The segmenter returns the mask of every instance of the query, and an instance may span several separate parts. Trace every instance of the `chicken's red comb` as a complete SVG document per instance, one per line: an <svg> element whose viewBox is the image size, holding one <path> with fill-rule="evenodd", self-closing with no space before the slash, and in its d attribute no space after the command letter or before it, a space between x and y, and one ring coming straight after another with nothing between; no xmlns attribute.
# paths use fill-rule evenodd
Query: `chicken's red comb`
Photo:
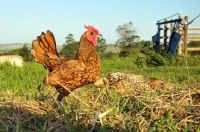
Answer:
<svg viewBox="0 0 200 132"><path fill-rule="evenodd" d="M89 30L93 30L98 36L99 32L96 28L93 28L95 27L88 25L90 26L84 26L85 28Z"/></svg>

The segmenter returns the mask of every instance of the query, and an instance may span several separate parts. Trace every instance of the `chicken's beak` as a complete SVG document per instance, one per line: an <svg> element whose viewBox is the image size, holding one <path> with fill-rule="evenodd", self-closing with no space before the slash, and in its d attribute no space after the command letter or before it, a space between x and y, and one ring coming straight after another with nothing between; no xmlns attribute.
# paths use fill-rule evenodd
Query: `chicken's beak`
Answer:
<svg viewBox="0 0 200 132"><path fill-rule="evenodd" d="M100 35L97 35L96 38L100 38Z"/></svg>

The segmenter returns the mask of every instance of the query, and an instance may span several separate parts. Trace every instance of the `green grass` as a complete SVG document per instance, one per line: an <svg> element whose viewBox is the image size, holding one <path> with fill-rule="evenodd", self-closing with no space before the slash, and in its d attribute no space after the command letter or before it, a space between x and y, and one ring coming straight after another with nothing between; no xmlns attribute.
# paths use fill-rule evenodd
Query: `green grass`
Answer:
<svg viewBox="0 0 200 132"><path fill-rule="evenodd" d="M2 64L0 66L0 87L1 91L9 90L13 91L12 90L16 89L18 90L20 95L28 95L35 92L38 85L40 84L47 73L47 72L43 67L43 66L38 64L34 62L26 62L23 68L17 67L12 65L8 63Z"/></svg>
<svg viewBox="0 0 200 132"><path fill-rule="evenodd" d="M79 132L90 131L99 131L103 132L112 131L134 131L172 131L177 132L182 131L186 132L191 131L198 131L200 128L199 120L200 106L199 101L200 91L200 66L186 67L188 66L177 67L173 66L151 67L138 68L134 63L135 59L133 58L122 58L112 57L114 58L101 60L101 76L104 77L111 72L128 72L136 74L139 74L150 77L156 77L162 79L168 85L172 87L171 89L161 90L156 90L150 94L145 92L135 96L122 96L115 93L111 90L104 88L97 88L92 85L88 85L74 91L74 92L64 99L63 104L61 104L56 101L57 93L53 87L40 85L47 72L43 67L43 66L34 62L26 62L23 68L18 68L7 63L0 65L0 89L1 93L0 102L0 131L44 131L75 131ZM99 118L95 118L95 115L99 115Z"/></svg>

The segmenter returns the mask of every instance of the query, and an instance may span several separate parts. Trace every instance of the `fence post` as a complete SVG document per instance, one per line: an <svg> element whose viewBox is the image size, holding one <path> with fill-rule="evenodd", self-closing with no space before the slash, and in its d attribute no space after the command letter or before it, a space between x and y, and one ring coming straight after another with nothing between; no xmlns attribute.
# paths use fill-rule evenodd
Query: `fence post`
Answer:
<svg viewBox="0 0 200 132"><path fill-rule="evenodd" d="M166 50L168 46L167 45L167 41L168 37L167 34L168 28L168 24L166 24L168 23L164 24L164 49ZM164 18L164 22L167 22L169 20L165 19Z"/></svg>
<svg viewBox="0 0 200 132"><path fill-rule="evenodd" d="M178 55L181 55L183 50L183 37L184 39L183 34L183 26L180 24L178 24L178 32L181 36L181 38L179 42L178 51ZM180 15L179 18L180 20Z"/></svg>
<svg viewBox="0 0 200 132"><path fill-rule="evenodd" d="M174 26L174 22L172 22L170 24L170 35L172 33ZM175 20L173 19L171 19L171 21Z"/></svg>
<svg viewBox="0 0 200 132"><path fill-rule="evenodd" d="M188 29L188 25L186 24L184 28L184 53L187 54L187 43ZM184 18L187 24L188 22L188 16L184 16L186 17Z"/></svg>

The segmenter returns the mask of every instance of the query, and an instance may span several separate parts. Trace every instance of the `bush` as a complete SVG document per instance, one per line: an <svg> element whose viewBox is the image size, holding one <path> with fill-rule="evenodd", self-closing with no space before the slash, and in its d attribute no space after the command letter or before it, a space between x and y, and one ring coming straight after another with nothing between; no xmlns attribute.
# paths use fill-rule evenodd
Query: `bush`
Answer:
<svg viewBox="0 0 200 132"><path fill-rule="evenodd" d="M30 53L30 49L29 49L27 44L24 44L22 48L20 49L16 49L6 52L5 52L0 55L19 55L23 57L24 61L27 61L25 62L29 61L33 61L34 59L33 55Z"/></svg>
<svg viewBox="0 0 200 132"><path fill-rule="evenodd" d="M24 44L24 46L20 49L19 50L19 55L23 57L24 61L33 61L34 57L33 56L30 52L30 50L27 45L28 44Z"/></svg>
<svg viewBox="0 0 200 132"><path fill-rule="evenodd" d="M72 42L74 43L67 44L63 44L63 47L60 52L61 55L71 58L75 58L76 56L76 55L78 48L79 43L77 42Z"/></svg>
<svg viewBox="0 0 200 132"><path fill-rule="evenodd" d="M146 45L142 47L140 51L144 56L145 57L141 57L141 55L137 56L135 63L138 67L142 67L146 66L150 67L157 66L186 66L184 65L191 66L198 66L199 63L200 65L200 60L197 56L196 59L191 55L190 54L186 55L180 55L174 54L176 55L172 55L169 53L165 53L167 52L163 50L162 49L160 53L156 53L151 43L150 45Z"/></svg>

